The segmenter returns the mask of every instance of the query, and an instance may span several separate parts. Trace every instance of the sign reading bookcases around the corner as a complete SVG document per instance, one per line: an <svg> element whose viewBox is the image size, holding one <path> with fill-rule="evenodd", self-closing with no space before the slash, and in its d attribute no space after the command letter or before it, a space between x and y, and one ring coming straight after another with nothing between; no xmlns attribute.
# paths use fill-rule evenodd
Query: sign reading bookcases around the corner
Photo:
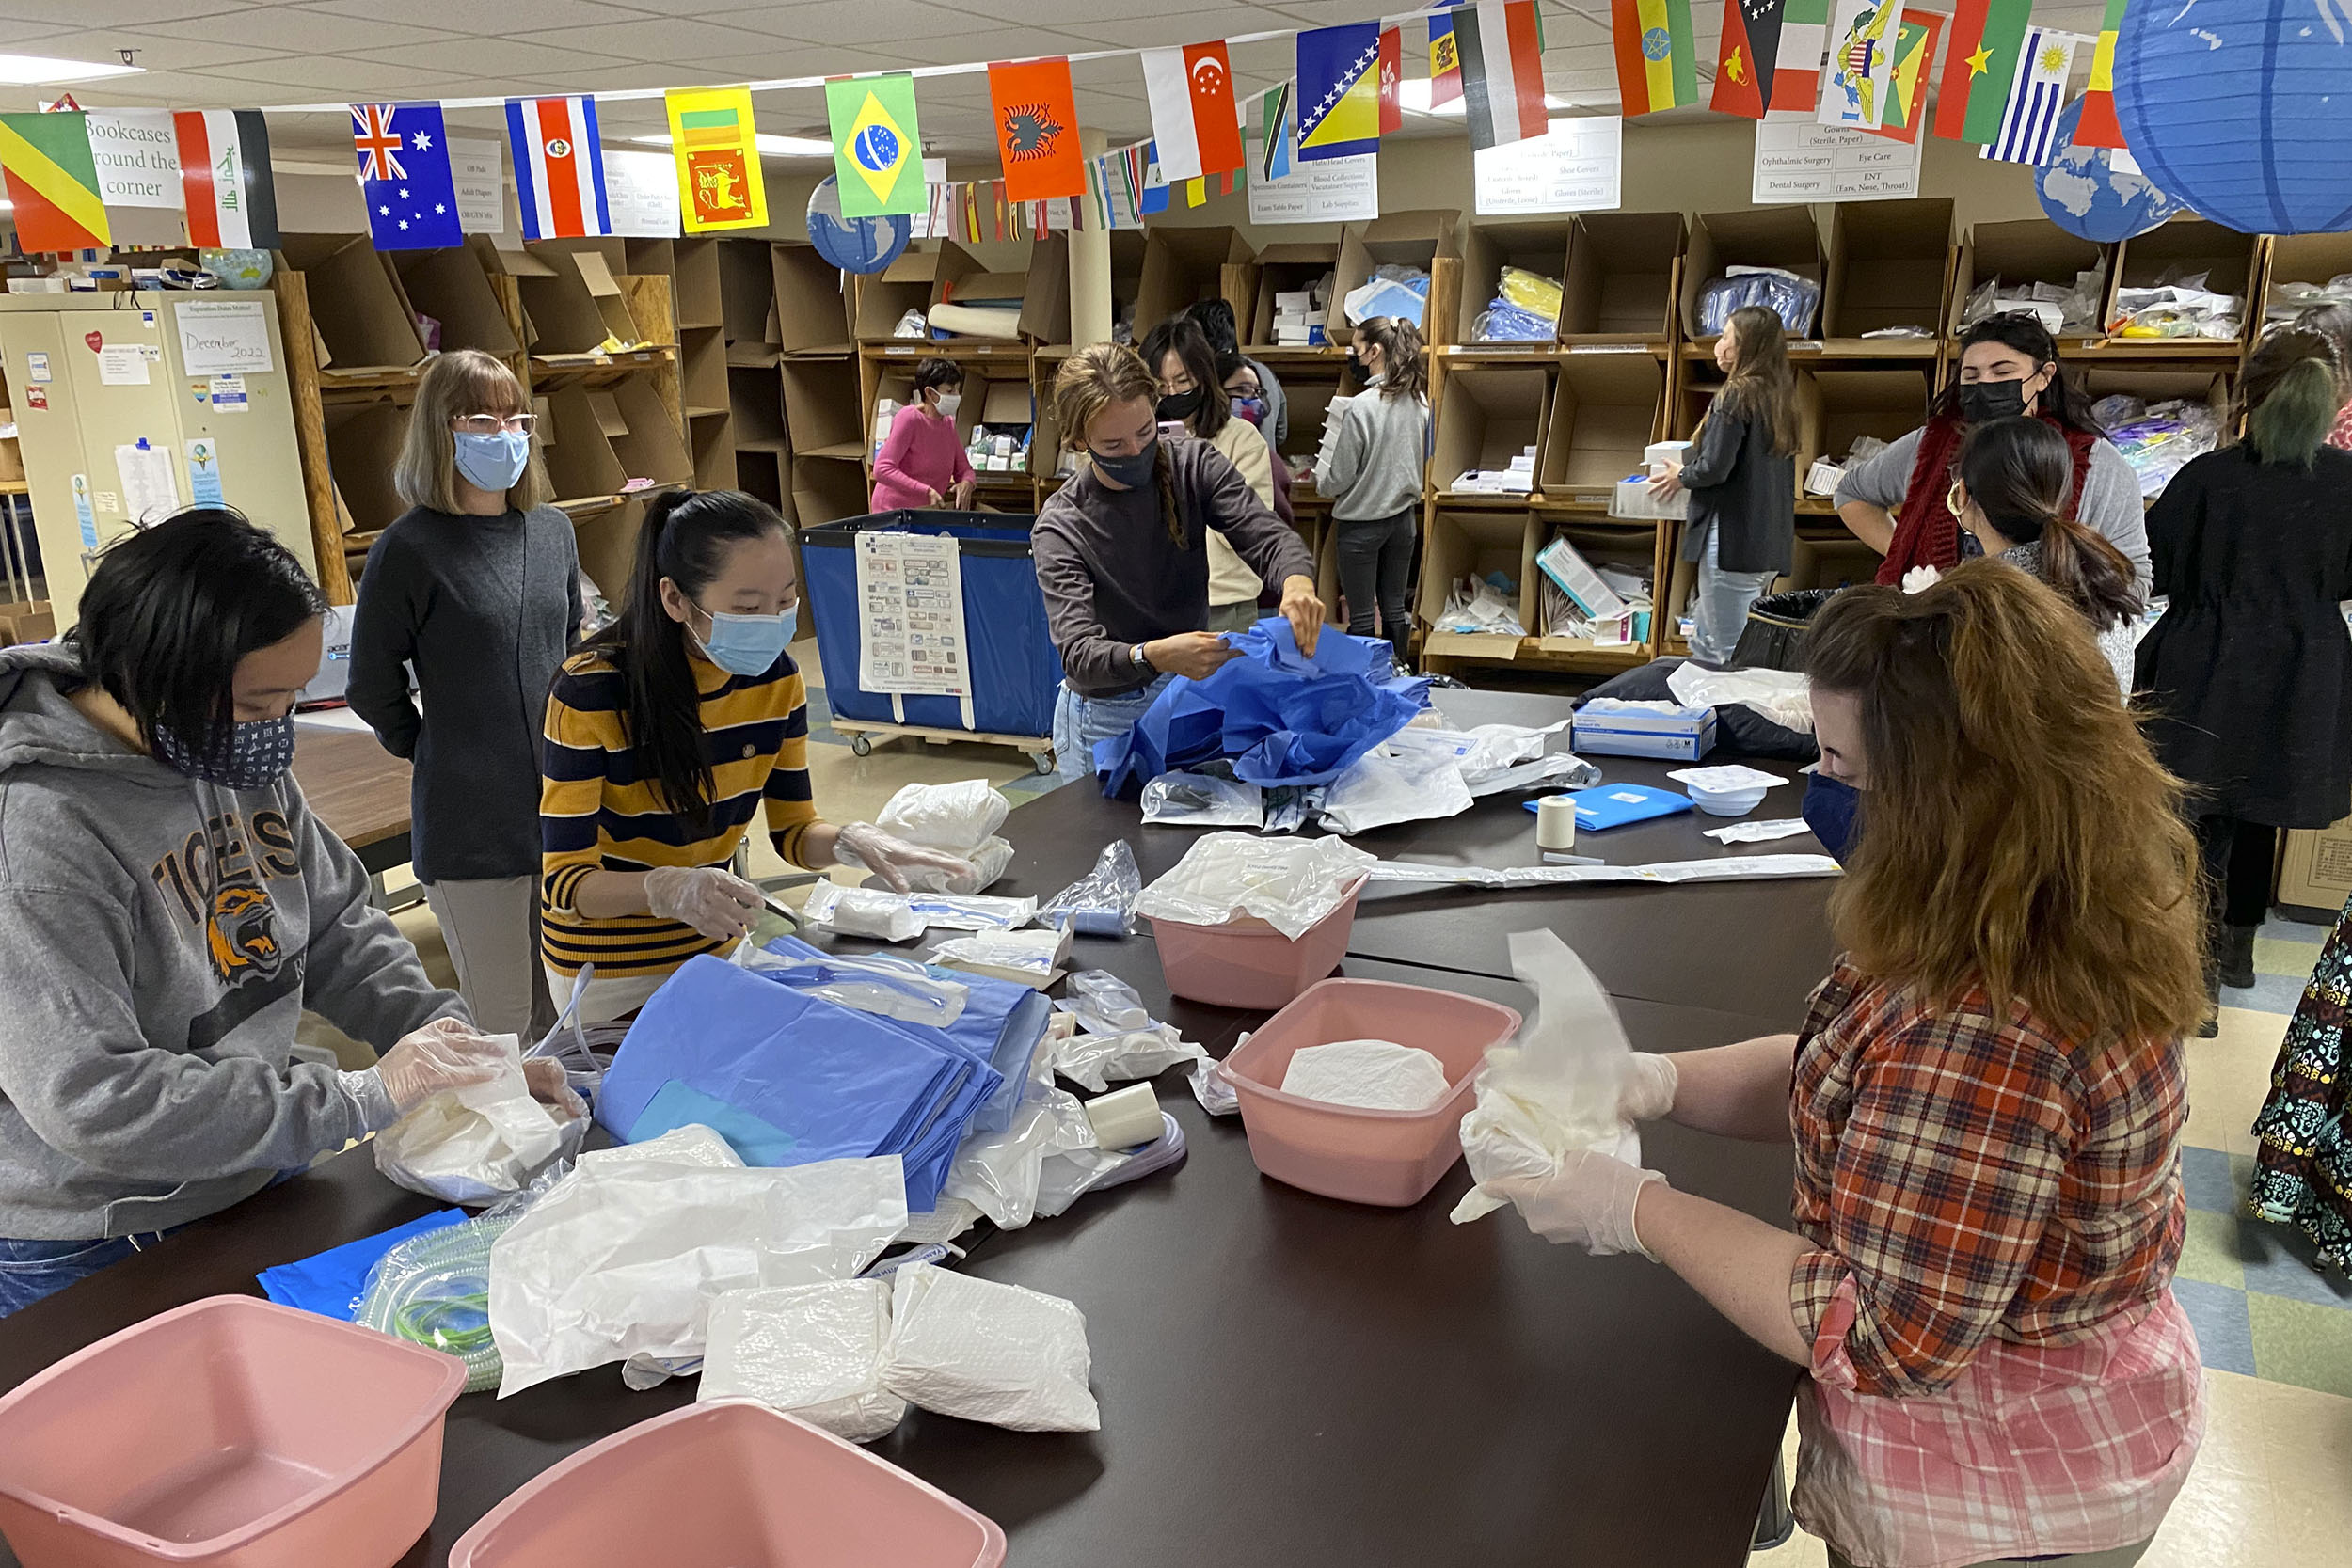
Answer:
<svg viewBox="0 0 2352 1568"><path fill-rule="evenodd" d="M1836 129L1819 124L1811 112L1784 111L1766 116L1756 127L1752 199L1758 204L1905 198L1917 195L1921 142L1908 143L1862 131Z"/></svg>
<svg viewBox="0 0 2352 1568"><path fill-rule="evenodd" d="M950 535L876 530L856 534L856 578L861 630L860 688L873 693L940 695L967 699L972 696L958 539Z"/></svg>

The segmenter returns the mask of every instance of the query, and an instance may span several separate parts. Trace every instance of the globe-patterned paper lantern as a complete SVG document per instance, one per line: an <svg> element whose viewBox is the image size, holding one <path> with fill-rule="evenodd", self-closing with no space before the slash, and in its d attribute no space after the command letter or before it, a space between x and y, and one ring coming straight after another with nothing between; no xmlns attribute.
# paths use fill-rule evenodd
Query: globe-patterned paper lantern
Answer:
<svg viewBox="0 0 2352 1568"><path fill-rule="evenodd" d="M912 224L904 214L850 219L843 215L836 177L828 175L817 184L810 198L805 223L811 240L821 256L832 264L852 274L868 275L882 270L905 250L911 239Z"/></svg>
<svg viewBox="0 0 2352 1568"><path fill-rule="evenodd" d="M233 290L257 290L265 286L273 274L274 266L272 255L267 250L206 247L199 252L199 264L217 277L222 288Z"/></svg>
<svg viewBox="0 0 2352 1568"><path fill-rule="evenodd" d="M2343 231L2352 224L2352 29L2311 0L2201 0L2190 6L2141 0L2123 14L2113 63L2113 101L2129 150L2157 187L2201 216L2242 232L2285 234Z"/></svg>
<svg viewBox="0 0 2352 1568"><path fill-rule="evenodd" d="M2115 169L2109 149L2074 145L2082 106L2079 100L2060 113L2056 131L2057 149L2050 162L2036 170L2037 190L2045 214L2063 230L2099 245L2132 238L2158 227L2180 210L2180 204L2141 174Z"/></svg>

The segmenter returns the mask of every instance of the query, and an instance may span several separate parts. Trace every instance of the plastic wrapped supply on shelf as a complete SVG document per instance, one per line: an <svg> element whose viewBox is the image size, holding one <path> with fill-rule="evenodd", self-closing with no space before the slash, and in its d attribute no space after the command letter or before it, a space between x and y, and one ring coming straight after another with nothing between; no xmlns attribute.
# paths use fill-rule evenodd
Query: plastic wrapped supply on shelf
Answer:
<svg viewBox="0 0 2352 1568"><path fill-rule="evenodd" d="M1492 581L1467 577L1455 584L1437 623L1437 629L1447 632L1501 635L1518 639L1527 635L1514 605Z"/></svg>
<svg viewBox="0 0 2352 1568"><path fill-rule="evenodd" d="M1338 839L1267 840L1235 832L1214 832L1198 840L1176 865L1143 890L1136 911L1152 918L1200 926L1221 926L1241 914L1262 919L1294 941L1337 909L1375 858Z"/></svg>
<svg viewBox="0 0 2352 1568"><path fill-rule="evenodd" d="M2035 316L2053 335L2064 333L2092 333L2098 331L2105 276L2098 270L2079 271L2071 288L2046 281L2003 290L1997 277L1988 279L1973 288L1963 309L1962 325L1964 328L1994 314L2020 313Z"/></svg>
<svg viewBox="0 0 2352 1568"><path fill-rule="evenodd" d="M1020 310L1018 307L993 307L943 303L930 308L927 320L930 328L958 336L1002 341L1018 341L1020 337Z"/></svg>
<svg viewBox="0 0 2352 1568"><path fill-rule="evenodd" d="M1420 269L1386 263L1375 269L1370 280L1348 293L1343 302L1344 313L1351 325L1384 317L1407 321L1418 328L1422 325L1430 283L1429 274Z"/></svg>
<svg viewBox="0 0 2352 1568"><path fill-rule="evenodd" d="M2201 274L2147 288L2118 288L2108 330L2126 339L2180 339L2228 341L2236 340L2242 333L2245 300L2239 296L2211 293L2204 287L2207 274Z"/></svg>
<svg viewBox="0 0 2352 1568"><path fill-rule="evenodd" d="M1700 335L1720 335L1734 309L1752 305L1772 309L1781 318L1788 336L1803 339L1811 335L1821 298L1820 284L1782 268L1736 265L1727 268L1725 276L1709 281L1701 291L1697 311Z"/></svg>
<svg viewBox="0 0 2352 1568"><path fill-rule="evenodd" d="M1447 487L1451 492L1464 494L1530 494L1534 487L1535 447L1529 446L1514 455L1504 469L1467 469L1454 476Z"/></svg>
<svg viewBox="0 0 2352 1568"><path fill-rule="evenodd" d="M1422 1112L1442 1103L1451 1091L1442 1063L1429 1051L1378 1039L1353 1039L1306 1047L1293 1053L1280 1087L1283 1093L1329 1104L1381 1111Z"/></svg>
<svg viewBox="0 0 2352 1568"><path fill-rule="evenodd" d="M2265 301L2265 333L2284 327L2304 310L2325 304L2352 305L2352 273L2333 277L2325 284L2289 281L2274 283L2268 291Z"/></svg>
<svg viewBox="0 0 2352 1568"><path fill-rule="evenodd" d="M2161 495L2172 477L2193 458L2217 449L2220 439L2219 422L2208 403L2182 398L2151 405L2122 393L2100 399L2091 412L2138 478L2142 498L2151 500Z"/></svg>
<svg viewBox="0 0 2352 1568"><path fill-rule="evenodd" d="M1474 342L1549 342L1555 337L1563 298L1562 281L1514 266L1502 267L1497 293L1472 325Z"/></svg>
<svg viewBox="0 0 2352 1568"><path fill-rule="evenodd" d="M893 337L899 339L927 339L930 336L922 309L909 309L901 317L894 328Z"/></svg>
<svg viewBox="0 0 2352 1568"><path fill-rule="evenodd" d="M1134 931L1135 909L1142 885L1132 845L1122 838L1104 846L1090 872L1052 896L1037 912L1039 924L1091 936L1125 937Z"/></svg>

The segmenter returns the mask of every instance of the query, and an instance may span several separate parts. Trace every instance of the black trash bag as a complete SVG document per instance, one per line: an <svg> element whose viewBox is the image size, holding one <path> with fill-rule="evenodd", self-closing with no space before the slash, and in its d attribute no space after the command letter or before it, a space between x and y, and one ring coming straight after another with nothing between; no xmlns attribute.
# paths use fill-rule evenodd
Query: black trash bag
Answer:
<svg viewBox="0 0 2352 1568"><path fill-rule="evenodd" d="M1715 751L1756 758L1807 763L1818 760L1818 747L1812 736L1782 727L1756 709L1740 704L1717 705ZM1686 661L1672 657L1657 659L1593 688L1577 700L1579 705L1597 697L1634 701L1677 701L1667 683L1673 672Z"/></svg>
<svg viewBox="0 0 2352 1568"><path fill-rule="evenodd" d="M1794 590L1762 597L1753 603L1728 668L1756 668L1795 672L1803 670L1803 636L1813 616L1839 589Z"/></svg>

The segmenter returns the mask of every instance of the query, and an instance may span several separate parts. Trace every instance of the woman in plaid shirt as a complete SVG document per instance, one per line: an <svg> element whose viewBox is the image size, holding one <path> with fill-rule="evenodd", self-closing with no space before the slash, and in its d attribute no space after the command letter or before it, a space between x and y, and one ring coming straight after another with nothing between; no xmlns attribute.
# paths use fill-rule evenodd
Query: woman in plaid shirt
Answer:
<svg viewBox="0 0 2352 1568"><path fill-rule="evenodd" d="M1536 1231L1600 1252L1639 1251L1672 1267L1745 1332L1813 1374L1801 1386L1797 1512L1839 1563L1869 1568L1948 1568L2028 1558L2116 1568L2138 1560L2185 1478L2203 1429L2201 1370L2192 1331L2169 1289L2186 1224L2177 1153L2186 1108L2180 1039L2202 1012L2199 863L2174 781L2153 762L2079 615L2013 566L1966 563L1920 594L1856 588L1823 607L1806 643L1823 769L1866 792L1855 847L1829 911L1845 954L1817 992L1803 1033L1667 1057L1637 1056L1624 1114L1673 1118L1723 1135L1795 1143L1794 1233L1668 1187L1662 1177L1594 1153L1514 1196Z"/></svg>

